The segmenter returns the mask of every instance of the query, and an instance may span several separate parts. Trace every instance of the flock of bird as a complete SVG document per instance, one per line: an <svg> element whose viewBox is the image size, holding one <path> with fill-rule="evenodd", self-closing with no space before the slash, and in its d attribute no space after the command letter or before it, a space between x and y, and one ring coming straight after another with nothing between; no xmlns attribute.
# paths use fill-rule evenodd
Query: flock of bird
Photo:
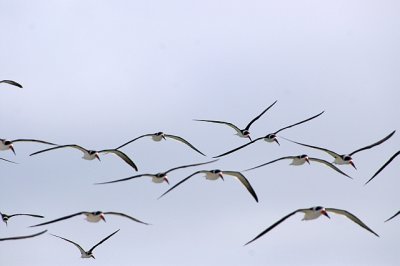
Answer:
<svg viewBox="0 0 400 266"><path fill-rule="evenodd" d="M156 173L144 173L120 179L97 183L95 185L102 185L122 182L141 177L150 177L153 183L170 183L167 175L176 170L211 164L216 162L221 157L229 155L261 140L279 145L278 137L285 140L301 146L322 151L333 157L333 163L320 158L311 157L305 154L285 156L242 171L232 170L209 169L197 170L174 185L158 198L163 197L195 175L203 174L207 180L224 180L225 176L231 176L238 180L258 203L258 198L254 189L243 173L283 160L291 160L291 165L298 166L305 164L318 163L324 165L349 179L353 178L335 166L350 165L357 169L353 159L354 154L373 148L385 142L394 135L395 131L381 139L347 154L341 154L326 148L306 144L279 136L278 133L295 126L305 123L322 115L324 111L313 116L287 126L261 137L251 139L250 127L264 114L278 102L275 101L247 124L245 128L241 129L232 123L218 120L195 119L195 121L225 125L235 130L237 135L242 138L246 138L250 141L236 148L216 156L210 161L174 167L170 169ZM71 148L81 151L85 160L100 160L101 155L113 154L117 156L136 171L138 171L138 167L130 157L120 149L139 139L148 137L157 142L168 139L177 141L187 146L194 151L204 156L207 156L184 138L162 132L141 135L113 149L89 150L77 144L65 144L61 145L46 141L34 139L18 139L12 140L0 139L0 151L10 150L16 155L14 144L21 142L33 142L48 145L52 147L29 154L31 156L66 148ZM245 244L246 246L261 237L290 217L298 213L304 213L304 220L312 220L323 216L330 218L329 213L335 213L346 217L374 235L379 236L355 215L346 210L319 206L308 208L300 208L288 214L270 226ZM39 227L62 221L83 215L88 222L95 223L102 221L107 221L105 217L110 215L122 217L141 224L147 225L149 224L124 213L111 211L104 212L100 211L82 211L30 226ZM98 246L110 238L120 230L116 230L87 251L78 244L66 238L56 235L51 235L74 245L79 249L82 258L94 258L93 250ZM0 213L3 221L7 225L10 218L18 216L25 216L44 219L44 217L38 214L22 213L10 214ZM369 183L391 163L400 153L399 150L381 166L365 184ZM1 241L17 240L36 237L48 231L44 230L35 234L0 238ZM0 82L22 88L20 84L11 80L2 80ZM16 162L0 157L3 162L12 163ZM385 221L387 222L399 215L400 211Z"/></svg>

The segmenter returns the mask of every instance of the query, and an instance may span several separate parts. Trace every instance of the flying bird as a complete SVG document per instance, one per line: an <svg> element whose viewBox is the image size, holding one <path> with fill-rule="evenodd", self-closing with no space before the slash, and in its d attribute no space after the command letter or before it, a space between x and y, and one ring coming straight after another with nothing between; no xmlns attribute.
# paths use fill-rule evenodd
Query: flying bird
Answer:
<svg viewBox="0 0 400 266"><path fill-rule="evenodd" d="M1 80L0 83L4 83L19 87L19 88L23 88L24 87L20 84L14 81L10 80Z"/></svg>
<svg viewBox="0 0 400 266"><path fill-rule="evenodd" d="M282 131L289 128L296 126L316 118L324 113L324 111L322 111L322 112L316 115L296 123L282 128L272 133L267 134L266 136L257 138L248 143L245 144L234 149L214 157L212 158L217 158L222 157L226 155L230 154L241 149L254 143L260 140L263 140L270 143L272 142L276 142L279 146L280 145L279 141L277 139L277 134Z"/></svg>
<svg viewBox="0 0 400 266"><path fill-rule="evenodd" d="M293 156L288 156L282 157L254 167L244 170L245 171L253 170L273 163L278 161L287 159L291 159L293 161L289 164L291 165L298 166L302 165L307 162L309 165L311 160L312 161L313 161L324 164L329 167L341 174L347 177L352 179L353 178L349 176L331 163L326 161L322 159L310 157L305 154L301 154L303 155Z"/></svg>
<svg viewBox="0 0 400 266"><path fill-rule="evenodd" d="M16 214L8 215L4 213L0 213L2 219L5 224L7 225L8 221L11 217L18 216L28 216L38 218L44 218L44 216L34 214L20 213Z"/></svg>
<svg viewBox="0 0 400 266"><path fill-rule="evenodd" d="M327 153L333 157L334 159L333 163L341 165L345 164L349 164L355 168L356 169L357 169L353 161L353 160L352 156L357 153L361 151L373 148L373 147L381 144L390 138L396 132L394 129L394 131L389 134L389 135L378 141L372 144L356 150L348 154L339 154L333 151L328 149L310 145L301 143L285 138L287 140L294 143L307 147L316 149L321 150Z"/></svg>
<svg viewBox="0 0 400 266"><path fill-rule="evenodd" d="M155 174L148 174L150 173L145 174L141 174L121 179L106 182L96 183L95 182L96 185L103 184L107 184L120 182L125 181L132 179L147 176L145 177L150 177L152 178L152 182L156 183L160 183L165 182L169 185L169 180L167 176L167 174L173 171L180 169L191 167L198 166L211 163L216 161L218 160L213 160L208 162L193 164L180 166L172 168L164 172L160 172Z"/></svg>
<svg viewBox="0 0 400 266"><path fill-rule="evenodd" d="M94 255L93 254L93 250L98 246L107 240L119 231L120 229L117 230L105 238L103 239L91 248L90 250L86 251L78 244L68 239L52 234L50 234L54 236L64 240L73 244L79 249L81 254L81 258L91 258L95 259Z"/></svg>
<svg viewBox="0 0 400 266"><path fill-rule="evenodd" d="M400 213L400 211L399 211L391 217L384 222L387 222L392 219L399 215Z"/></svg>
<svg viewBox="0 0 400 266"><path fill-rule="evenodd" d="M30 235L23 236L19 236L4 238L0 238L0 241L17 240L31 238L38 236L45 233L46 231L47 233L47 230L43 230L45 231L42 231L38 233Z"/></svg>
<svg viewBox="0 0 400 266"><path fill-rule="evenodd" d="M175 140L187 145L188 146L197 152L204 156L206 155L204 154L196 148L193 145L183 138L175 135L167 134L163 132L156 132L158 133L146 134L142 135L131 140L127 142L116 148L117 150L141 138L146 137L151 137L153 141L160 142L162 139L167 140L167 138Z"/></svg>
<svg viewBox="0 0 400 266"><path fill-rule="evenodd" d="M379 235L377 234L367 226L358 218L356 216L345 210L338 209L332 208L326 208L320 206L309 208L295 210L282 218L273 224L258 235L253 239L246 243L245 246L251 243L270 231L271 230L290 217L300 212L304 213L304 216L302 220L311 220L316 219L323 215L330 219L328 212L330 212L346 216L346 217L373 234L379 237Z"/></svg>
<svg viewBox="0 0 400 266"><path fill-rule="evenodd" d="M13 144L17 142L33 142L45 144L50 145L56 145L56 144L45 141L32 139L18 139L12 140L0 139L0 150L11 150L16 156L16 153Z"/></svg>
<svg viewBox="0 0 400 266"><path fill-rule="evenodd" d="M133 221L143 224L148 225L148 223L146 223L123 213L117 212L109 212L95 211L93 212L83 211L81 212L80 212L65 216L57 219L42 223L31 226L29 227L34 227L46 225L60 221L62 221L73 217L81 215L85 215L85 219L89 222L94 223L96 223L102 220L106 223L105 215L115 215L127 218Z"/></svg>
<svg viewBox="0 0 400 266"><path fill-rule="evenodd" d="M399 151L395 153L383 166L379 168L377 172L365 183L365 185L369 183L373 179L389 164L390 164L392 160L396 158L400 153L400 151Z"/></svg>
<svg viewBox="0 0 400 266"><path fill-rule="evenodd" d="M82 158L86 160L92 160L96 159L100 160L99 154L102 153L106 154L111 153L116 155L137 171L138 171L138 169L134 162L124 153L123 152L116 149L106 149L97 151L93 150L89 150L75 144L70 144L68 145L61 145L54 147L38 151L31 154L29 155L31 156L45 152L58 149L65 148L74 148L80 150L84 154Z"/></svg>
<svg viewBox="0 0 400 266"><path fill-rule="evenodd" d="M193 176L197 174L205 174L206 179L209 180L216 180L220 178L224 181L224 175L229 175L235 177L244 186L257 202L258 202L258 198L255 192L250 183L243 174L237 171L224 171L217 169L213 170L202 170L195 172L182 180L172 187L159 197L160 198L162 197L184 182L191 178Z"/></svg>
<svg viewBox="0 0 400 266"><path fill-rule="evenodd" d="M250 131L249 131L252 124L257 120L274 105L278 101L275 101L260 114L252 120L250 122L244 129L241 129L237 126L229 122L214 120L194 119L195 121L208 122L222 124L224 124L232 128L236 131L236 135L243 138L247 138L251 141L252 140L250 136Z"/></svg>

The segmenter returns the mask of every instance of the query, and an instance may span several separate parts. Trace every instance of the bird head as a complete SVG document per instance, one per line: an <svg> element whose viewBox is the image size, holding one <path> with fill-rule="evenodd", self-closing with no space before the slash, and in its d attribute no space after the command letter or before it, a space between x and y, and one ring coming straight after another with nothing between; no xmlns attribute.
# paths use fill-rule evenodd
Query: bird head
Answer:
<svg viewBox="0 0 400 266"><path fill-rule="evenodd" d="M343 158L343 160L352 166L356 169L357 169L353 161L352 157L348 155L344 155Z"/></svg>
<svg viewBox="0 0 400 266"><path fill-rule="evenodd" d="M309 165L310 163L308 155L304 154L299 156L300 159L304 159Z"/></svg>
<svg viewBox="0 0 400 266"><path fill-rule="evenodd" d="M266 135L264 138L265 141L270 142L275 142L279 145L280 145L279 140L278 142L277 137L275 133L271 133L271 134Z"/></svg>

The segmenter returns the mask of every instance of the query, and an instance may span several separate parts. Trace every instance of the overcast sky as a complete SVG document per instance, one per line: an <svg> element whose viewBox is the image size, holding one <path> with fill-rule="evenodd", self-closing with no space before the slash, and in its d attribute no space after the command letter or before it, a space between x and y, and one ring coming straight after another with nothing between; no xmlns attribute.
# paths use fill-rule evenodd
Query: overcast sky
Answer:
<svg viewBox="0 0 400 266"><path fill-rule="evenodd" d="M325 110L324 114L313 121L281 132L281 136L344 153L348 153L377 141L400 127L398 102L400 98L400 3L395 1L57 1L1 1L0 79L20 81L24 89L0 83L0 103L1 139L35 138L62 144L75 143L91 149L113 148L139 135L161 131L183 137L209 156L204 157L179 142L169 140L157 143L148 138L141 139L123 148L139 167L139 173L156 173L176 166L207 161L212 157L248 142L227 126L193 121L193 119L211 119L228 121L243 127L274 101L279 102L251 127L252 138L260 137ZM15 143L16 157L9 151L1 151L0 156L20 163L15 165L0 161L0 211L9 214L23 212L41 214L47 218L13 217L8 225L0 224L0 237L31 234L43 229L77 242L87 249L117 229L122 230L93 251L97 260L81 259L78 249L71 244L47 234L29 240L0 242L0 264L9 266L96 265L397 265L399 261L400 217L389 222L383 222L399 210L399 157L367 186L363 185L386 160L400 149L399 131L390 140L372 149L353 155L358 171L347 165L339 167L355 179L353 181L322 165L289 166L290 161L281 161L245 174L259 196L259 203L232 177L210 182L199 174L160 200L156 198L168 189L168 184L154 184L146 177L116 184L96 186L92 183L127 177L137 173L116 156L104 155L101 162L81 160L81 152L71 149L59 150L32 157L28 155L47 146L33 143ZM279 139L281 146L261 141L206 166L172 172L169 176L172 185L195 171L204 169L241 170L284 156L304 154L332 161L330 155ZM382 237L378 238L344 217L332 213L330 221L324 217L306 222L297 214L252 244L243 245L277 220L296 209L318 205L345 209L355 214ZM145 226L120 217L107 216L107 223L88 224L81 216L41 228L27 228L34 224L77 212L98 210L123 212L153 225Z"/></svg>

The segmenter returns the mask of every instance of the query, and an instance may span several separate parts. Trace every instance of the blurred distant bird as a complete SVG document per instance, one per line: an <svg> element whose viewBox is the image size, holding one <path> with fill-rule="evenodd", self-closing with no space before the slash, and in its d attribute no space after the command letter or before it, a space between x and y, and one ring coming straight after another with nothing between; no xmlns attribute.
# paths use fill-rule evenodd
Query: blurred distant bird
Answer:
<svg viewBox="0 0 400 266"><path fill-rule="evenodd" d="M180 142L185 144L197 152L204 156L206 156L205 155L186 140L183 138L178 136L167 134L163 132L156 132L158 133L148 134L142 135L131 140L127 142L116 148L117 150L141 138L146 137L151 137L152 139L153 140L157 142L161 141L162 139L167 140L167 138L169 138Z"/></svg>
<svg viewBox="0 0 400 266"><path fill-rule="evenodd" d="M210 120L196 119L193 120L197 121L208 122L215 123L224 124L232 128L237 132L236 135L243 138L248 138L251 142L250 132L251 131L249 131L252 124L257 120L277 102L278 101L275 101L260 114L251 121L250 122L244 129L241 129L235 125L229 122L220 121L216 120Z"/></svg>
<svg viewBox="0 0 400 266"><path fill-rule="evenodd" d="M116 149L106 149L97 151L93 150L89 150L75 144L71 144L67 145L62 145L35 152L29 155L31 156L45 152L58 149L65 148L74 148L80 150L84 154L82 158L86 160L92 160L96 159L100 160L99 154L102 153L106 154L111 153L116 155L137 171L139 171L137 167L131 159L124 153L123 152Z"/></svg>
<svg viewBox="0 0 400 266"><path fill-rule="evenodd" d="M164 172L162 172L154 174L141 174L125 178L112 181L105 182L99 183L94 183L97 184L107 184L125 181L136 178L145 176L150 177L152 178L152 182L156 183L160 183L165 182L169 185L169 180L167 176L168 173L176 170L191 167L202 165L210 163L217 161L218 160L213 160L208 162L193 164L180 166L172 168Z"/></svg>
<svg viewBox="0 0 400 266"><path fill-rule="evenodd" d="M17 216L28 216L38 218L44 218L44 216L33 214L20 213L16 214L8 215L4 213L0 213L2 219L5 224L7 225L8 220L12 217Z"/></svg>
<svg viewBox="0 0 400 266"><path fill-rule="evenodd" d="M400 211L399 211L391 217L384 222L387 222L392 219L399 215L400 213Z"/></svg>
<svg viewBox="0 0 400 266"><path fill-rule="evenodd" d="M314 158L304 154L296 156L287 156L276 159L249 169L243 170L247 171L259 168L270 164L278 161L287 159L291 159L293 161L289 164L297 166L302 165L306 162L310 165L310 161L313 161L324 164L329 167L341 174L347 176L345 177L352 178L331 163L328 162L322 159Z"/></svg>
<svg viewBox="0 0 400 266"><path fill-rule="evenodd" d="M81 258L95 258L92 252L98 246L104 242L119 231L121 229L118 229L118 230L108 236L102 240L90 249L91 250L86 251L78 244L72 241L62 237L52 234L54 236L64 240L73 244L79 249L81 254Z"/></svg>
<svg viewBox="0 0 400 266"><path fill-rule="evenodd" d="M14 81L10 80L1 80L0 83L6 83L11 85L16 86L20 88L23 88L22 85L21 85L18 83Z"/></svg>
<svg viewBox="0 0 400 266"><path fill-rule="evenodd" d="M301 143L285 138L286 140L290 141L299 145L324 151L330 155L334 158L334 162L332 162L340 165L347 164L353 165L352 166L356 169L357 169L355 165L351 156L361 151L369 149L373 147L381 144L393 136L393 135L396 131L394 129L394 131L389 134L389 135L378 141L372 144L362 148L356 150L348 154L343 154L341 155L333 151L329 150L328 149L315 146L313 146Z"/></svg>
<svg viewBox="0 0 400 266"><path fill-rule="evenodd" d="M13 144L17 142L33 142L45 144L52 145L56 145L56 144L40 140L30 139L18 139L12 140L0 139L0 150L8 150L10 149L15 155L16 153L14 149Z"/></svg>
<svg viewBox="0 0 400 266"><path fill-rule="evenodd" d="M181 184L189 179L193 176L200 173L205 174L206 179L209 180L216 180L220 178L224 181L224 175L229 175L234 177L239 181L240 181L245 188L246 188L256 201L257 202L258 202L258 198L255 192L250 183L246 178L244 175L237 171L224 171L217 169L213 170L202 170L195 172L182 180L172 187L158 198L162 197L168 193Z"/></svg>
<svg viewBox="0 0 400 266"><path fill-rule="evenodd" d="M31 238L38 236L45 233L46 231L47 233L47 230L43 230L45 231L42 231L38 233L30 235L23 236L19 236L4 238L0 238L0 241L17 240Z"/></svg>
<svg viewBox="0 0 400 266"><path fill-rule="evenodd" d="M304 214L304 218L301 220L311 220L316 219L323 215L330 219L330 217L327 212L330 212L346 216L346 217L373 234L379 237L379 235L377 234L363 223L363 222L354 215L349 212L345 210L338 209L332 208L326 208L319 206L315 207L309 208L295 210L295 211L290 213L279 220L266 229L258 235L253 239L246 243L245 245L247 245L251 243L259 238L268 232L287 219L292 216L299 212L305 213Z"/></svg>
<svg viewBox="0 0 400 266"><path fill-rule="evenodd" d="M256 142L260 140L264 140L267 142L271 143L272 142L276 142L279 146L279 143L277 139L277 134L282 131L289 128L296 126L316 118L324 113L324 111L322 111L322 112L316 115L296 123L282 128L278 130L273 133L267 134L266 136L257 138L248 143L238 147L234 149L214 157L212 158L217 158L222 157L229 154L239 150Z"/></svg>
<svg viewBox="0 0 400 266"><path fill-rule="evenodd" d="M396 158L400 153L400 151L399 151L395 153L383 166L379 168L377 172L365 183L365 185L369 183L373 179L389 164L390 164L392 160Z"/></svg>
<svg viewBox="0 0 400 266"><path fill-rule="evenodd" d="M80 215L85 215L86 217L85 219L89 222L96 223L102 220L106 223L105 216L106 215L116 215L127 218L136 222L148 225L148 223L143 222L135 218L130 216L123 213L115 212L109 212L95 211L93 212L84 211L80 212L65 216L57 219L42 223L31 226L29 227L34 227L46 225L53 223L71 218Z"/></svg>

